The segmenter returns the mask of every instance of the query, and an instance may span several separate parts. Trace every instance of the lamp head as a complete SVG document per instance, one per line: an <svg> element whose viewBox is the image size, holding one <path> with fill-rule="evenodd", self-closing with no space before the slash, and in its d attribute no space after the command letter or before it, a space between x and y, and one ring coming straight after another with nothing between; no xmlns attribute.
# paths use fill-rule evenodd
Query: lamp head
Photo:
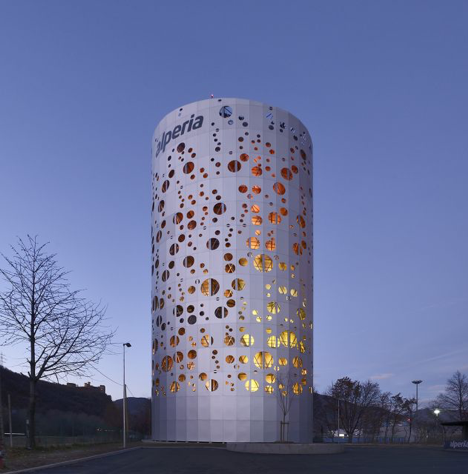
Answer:
<svg viewBox="0 0 468 474"><path fill-rule="evenodd" d="M421 380L413 380L412 383L418 385L424 381Z"/></svg>
<svg viewBox="0 0 468 474"><path fill-rule="evenodd" d="M123 343L123 345L129 348L131 347L131 345L128 341L127 343Z"/></svg>

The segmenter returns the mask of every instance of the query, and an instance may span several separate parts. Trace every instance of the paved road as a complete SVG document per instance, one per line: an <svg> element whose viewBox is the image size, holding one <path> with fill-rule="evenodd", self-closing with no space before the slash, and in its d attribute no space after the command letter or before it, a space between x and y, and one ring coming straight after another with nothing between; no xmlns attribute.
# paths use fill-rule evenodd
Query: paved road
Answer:
<svg viewBox="0 0 468 474"><path fill-rule="evenodd" d="M148 448L147 447L121 454L46 470L42 469L34 472L45 474L171 474L284 474L340 474L468 474L468 453L452 453L436 448L392 447L349 447L344 454L332 455L271 455L234 453L221 448Z"/></svg>

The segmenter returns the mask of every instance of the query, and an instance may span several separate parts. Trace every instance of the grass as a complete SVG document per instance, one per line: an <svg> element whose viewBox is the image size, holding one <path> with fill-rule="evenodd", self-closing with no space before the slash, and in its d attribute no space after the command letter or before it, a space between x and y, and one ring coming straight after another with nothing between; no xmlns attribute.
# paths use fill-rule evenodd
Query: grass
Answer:
<svg viewBox="0 0 468 474"><path fill-rule="evenodd" d="M122 449L122 443L108 443L96 445L78 445L55 447L39 447L34 450L29 450L25 448L11 448L7 447L5 450L4 468L0 470L1 473L45 465L62 462L114 451ZM132 447L140 445L140 443L129 443L127 447Z"/></svg>

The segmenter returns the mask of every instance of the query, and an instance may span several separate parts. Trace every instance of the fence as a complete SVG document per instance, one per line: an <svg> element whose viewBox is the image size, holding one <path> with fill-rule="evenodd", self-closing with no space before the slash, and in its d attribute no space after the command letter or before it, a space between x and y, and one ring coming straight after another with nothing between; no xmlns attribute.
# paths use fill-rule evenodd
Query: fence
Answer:
<svg viewBox="0 0 468 474"><path fill-rule="evenodd" d="M81 445L86 445L103 444L117 442L119 442L123 439L119 433L115 433L111 434L106 434L95 436L36 436L36 445L42 447L51 447ZM24 436L13 436L13 447L27 447L27 438ZM7 435L5 438L5 443L8 447L10 442Z"/></svg>

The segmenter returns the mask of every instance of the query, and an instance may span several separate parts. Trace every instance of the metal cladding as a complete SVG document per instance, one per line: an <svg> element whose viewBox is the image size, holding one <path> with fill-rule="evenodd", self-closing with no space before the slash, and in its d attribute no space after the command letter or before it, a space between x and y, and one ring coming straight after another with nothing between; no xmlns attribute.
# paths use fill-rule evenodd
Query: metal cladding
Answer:
<svg viewBox="0 0 468 474"><path fill-rule="evenodd" d="M313 317L312 200L312 143L309 133L301 122L286 111L253 101L236 99L209 99L184 106L168 114L156 128L153 138L152 177L152 433L154 440L267 442L280 440L280 425L285 413L289 441L306 442L312 441L312 329Z"/></svg>

